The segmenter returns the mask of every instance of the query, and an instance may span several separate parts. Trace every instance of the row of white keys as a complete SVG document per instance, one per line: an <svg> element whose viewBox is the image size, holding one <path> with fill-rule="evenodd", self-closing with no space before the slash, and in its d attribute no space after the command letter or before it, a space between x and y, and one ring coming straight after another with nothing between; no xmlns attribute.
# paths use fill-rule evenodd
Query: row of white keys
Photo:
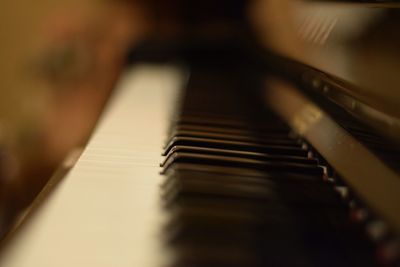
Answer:
<svg viewBox="0 0 400 267"><path fill-rule="evenodd" d="M186 79L185 74L182 70L172 66L139 65L132 68L123 75L116 92L79 160L66 177L64 177L42 203L10 238L0 252L0 267L69 267L73 266L116 267L140 266L144 267L163 266L171 256L162 247L160 239L163 216L159 201L159 185L162 179L159 173L160 154L177 94Z"/></svg>

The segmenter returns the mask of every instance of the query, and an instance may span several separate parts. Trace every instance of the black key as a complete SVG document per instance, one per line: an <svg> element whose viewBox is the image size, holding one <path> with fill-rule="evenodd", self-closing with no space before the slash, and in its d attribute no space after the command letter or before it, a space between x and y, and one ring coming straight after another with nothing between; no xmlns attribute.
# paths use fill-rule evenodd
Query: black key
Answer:
<svg viewBox="0 0 400 267"><path fill-rule="evenodd" d="M215 133L204 131L182 130L178 130L173 133L171 138L174 137L186 137L205 138L221 140L226 140L239 141L256 143L263 144L271 144L288 145L299 146L299 143L295 140L292 139L287 136L276 135L264 136L264 138L257 137L256 135L243 135L227 133Z"/></svg>
<svg viewBox="0 0 400 267"><path fill-rule="evenodd" d="M166 156L164 162L160 164L162 167L171 155L176 152L187 153L196 153L204 155L211 155L233 157L248 159L251 159L263 161L297 163L304 164L312 166L317 166L319 162L315 159L311 159L298 156L290 156L269 154L257 152L239 151L223 149L213 148L208 148L188 146L173 146L170 150Z"/></svg>
<svg viewBox="0 0 400 267"><path fill-rule="evenodd" d="M257 180L246 177L242 177L234 179L228 175L223 175L203 174L210 177L204 179L197 177L193 178L188 175L184 178L170 178L168 185L164 187L164 195L171 198L179 194L190 195L194 194L208 196L214 195L218 196L244 198L251 198L272 201L276 201L284 203L290 203L294 205L308 205L341 206L343 205L338 195L330 185L321 181L317 183L313 181L309 182L301 181L285 181L279 177L267 178Z"/></svg>
<svg viewBox="0 0 400 267"><path fill-rule="evenodd" d="M199 138L179 137L175 137L167 145L163 154L164 156L167 155L170 149L175 146L189 146L211 148L218 148L222 149L235 150L255 152L280 155L296 156L300 156L307 157L308 152L300 147L296 147L273 145L261 145L257 143L224 140L212 139Z"/></svg>
<svg viewBox="0 0 400 267"><path fill-rule="evenodd" d="M186 163L206 165L224 166L241 168L254 169L267 172L272 172L301 173L323 178L323 169L319 167L307 164L273 161L265 161L233 157L210 155L204 155L192 153L186 153L176 152L171 154L170 154L167 160L164 164L164 172L168 168L175 163Z"/></svg>
<svg viewBox="0 0 400 267"><path fill-rule="evenodd" d="M199 131L212 133L233 134L247 136L255 136L255 135L260 138L283 138L288 136L288 132L287 130L280 133L255 131L252 129L245 129L239 128L241 129L234 128L214 126L195 125L191 124L180 124L173 127L174 132L175 131Z"/></svg>

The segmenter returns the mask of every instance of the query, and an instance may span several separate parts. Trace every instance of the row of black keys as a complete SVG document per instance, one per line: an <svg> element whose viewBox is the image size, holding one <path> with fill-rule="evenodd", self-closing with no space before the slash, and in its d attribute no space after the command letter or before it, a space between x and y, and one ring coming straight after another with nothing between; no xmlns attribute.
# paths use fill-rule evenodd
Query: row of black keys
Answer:
<svg viewBox="0 0 400 267"><path fill-rule="evenodd" d="M166 176L163 186L163 196L166 209L171 213L171 219L166 228L166 240L178 253L173 266L301 266L374 266L373 247L355 226L348 221L348 209L333 189L332 185L323 181L324 171L311 156L306 148L289 134L289 130L274 116L267 116L268 121L263 121L263 127L255 129L239 117L190 114L185 113L174 126L164 152L165 160L162 164L163 172Z"/></svg>

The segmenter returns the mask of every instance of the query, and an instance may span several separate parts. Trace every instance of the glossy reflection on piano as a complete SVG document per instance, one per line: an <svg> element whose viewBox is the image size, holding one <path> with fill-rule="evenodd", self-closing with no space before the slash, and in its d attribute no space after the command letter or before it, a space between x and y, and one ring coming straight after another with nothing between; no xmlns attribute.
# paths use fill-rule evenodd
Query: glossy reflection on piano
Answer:
<svg viewBox="0 0 400 267"><path fill-rule="evenodd" d="M0 9L2 25L10 25L2 34L1 52L6 60L0 63L0 182L0 231L2 238L0 250L0 266L11 267L40 266L296 266L398 266L400 247L400 103L399 84L400 6L394 1L288 1L281 0L225 1L152 1L40 3L34 8L27 3L23 7L12 1L5 1Z"/></svg>

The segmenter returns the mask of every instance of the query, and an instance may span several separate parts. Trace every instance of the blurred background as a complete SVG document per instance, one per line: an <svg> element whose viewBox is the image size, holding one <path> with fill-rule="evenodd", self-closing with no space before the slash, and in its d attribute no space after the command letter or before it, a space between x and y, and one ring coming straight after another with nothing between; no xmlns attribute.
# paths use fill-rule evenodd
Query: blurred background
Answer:
<svg viewBox="0 0 400 267"><path fill-rule="evenodd" d="M7 221L9 216L28 204L43 186L55 168L71 148L85 143L107 99L120 72L124 59L124 55L131 43L135 43L145 30L144 13L136 3L111 2L98 0L88 1L53 1L41 0L34 2L22 0L14 1L5 0L0 3L0 54L2 59L0 66L0 221Z"/></svg>
<svg viewBox="0 0 400 267"><path fill-rule="evenodd" d="M73 147L85 144L124 66L126 55L135 53L135 47L145 44L149 40L162 44L167 41L184 39L227 40L249 39L264 49L294 59L340 78L357 86L353 93L362 100L390 114L400 118L400 100L399 79L400 15L396 4L353 4L331 1L261 0L187 1L91 0L87 1L69 0L54 1L2 0L0 6L0 134L0 222L7 221L11 214L26 206L43 186L59 163Z"/></svg>

